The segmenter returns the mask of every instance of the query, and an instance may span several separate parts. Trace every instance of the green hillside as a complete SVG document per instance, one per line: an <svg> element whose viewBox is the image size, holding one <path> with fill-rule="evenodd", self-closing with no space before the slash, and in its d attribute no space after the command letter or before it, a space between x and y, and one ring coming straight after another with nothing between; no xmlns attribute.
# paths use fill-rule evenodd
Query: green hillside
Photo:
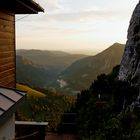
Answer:
<svg viewBox="0 0 140 140"><path fill-rule="evenodd" d="M63 89L73 90L78 91L86 88L96 79L97 75L101 74L102 73L109 74L107 73L111 72L112 68L117 65L120 64L122 57L124 49L124 45L122 44L116 43L114 44L102 52L94 56L87 57L79 60L75 62L62 73L61 72L60 79L64 79L62 80L65 81L66 85Z"/></svg>
<svg viewBox="0 0 140 140"><path fill-rule="evenodd" d="M47 96L43 93L31 88L28 86L20 84L17 83L16 85L16 89L20 90L25 91L27 92L27 96L39 97L43 97Z"/></svg>

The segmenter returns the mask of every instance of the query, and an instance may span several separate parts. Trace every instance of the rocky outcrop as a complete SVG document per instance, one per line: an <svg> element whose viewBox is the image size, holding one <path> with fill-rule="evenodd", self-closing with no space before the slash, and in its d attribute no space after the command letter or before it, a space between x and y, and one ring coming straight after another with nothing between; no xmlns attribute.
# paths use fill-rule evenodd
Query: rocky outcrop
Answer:
<svg viewBox="0 0 140 140"><path fill-rule="evenodd" d="M138 86L136 87L140 87L140 0L136 7L133 13L131 18L129 27L128 32L127 40L124 53L122 60L120 69L119 74L119 76L118 76L120 80L127 81L131 82L132 84Z"/></svg>

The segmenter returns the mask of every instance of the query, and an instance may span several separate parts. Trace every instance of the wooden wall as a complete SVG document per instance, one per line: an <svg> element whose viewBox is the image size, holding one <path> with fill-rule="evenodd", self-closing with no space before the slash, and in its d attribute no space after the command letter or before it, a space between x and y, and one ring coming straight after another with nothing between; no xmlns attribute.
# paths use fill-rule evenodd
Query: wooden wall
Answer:
<svg viewBox="0 0 140 140"><path fill-rule="evenodd" d="M0 86L13 87L15 87L15 15L11 13L5 11L1 11L0 9Z"/></svg>

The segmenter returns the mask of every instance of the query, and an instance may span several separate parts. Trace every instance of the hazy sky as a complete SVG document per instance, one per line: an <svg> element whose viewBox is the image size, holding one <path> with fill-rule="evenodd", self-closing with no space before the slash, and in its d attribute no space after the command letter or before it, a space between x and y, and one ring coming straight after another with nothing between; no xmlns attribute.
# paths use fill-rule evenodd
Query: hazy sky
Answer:
<svg viewBox="0 0 140 140"><path fill-rule="evenodd" d="M24 17L26 15L21 15L16 17L16 27L17 45L17 49L41 49L50 50L75 51L83 51L87 52L87 50L92 52L96 51L100 51L108 47L116 42L122 43L126 42L127 31L130 19L130 18L135 7L139 0L34 0L38 3L45 9L45 13L40 13L37 15L28 15L24 18L20 20L17 19Z"/></svg>

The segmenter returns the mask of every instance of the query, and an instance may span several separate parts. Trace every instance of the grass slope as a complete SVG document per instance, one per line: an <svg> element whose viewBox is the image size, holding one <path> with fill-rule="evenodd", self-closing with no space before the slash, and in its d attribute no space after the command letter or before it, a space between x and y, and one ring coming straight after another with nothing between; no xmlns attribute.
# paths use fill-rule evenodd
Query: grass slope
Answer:
<svg viewBox="0 0 140 140"><path fill-rule="evenodd" d="M20 90L25 91L27 92L27 96L39 97L43 97L47 96L43 93L33 89L25 85L20 84L16 84L16 89Z"/></svg>

